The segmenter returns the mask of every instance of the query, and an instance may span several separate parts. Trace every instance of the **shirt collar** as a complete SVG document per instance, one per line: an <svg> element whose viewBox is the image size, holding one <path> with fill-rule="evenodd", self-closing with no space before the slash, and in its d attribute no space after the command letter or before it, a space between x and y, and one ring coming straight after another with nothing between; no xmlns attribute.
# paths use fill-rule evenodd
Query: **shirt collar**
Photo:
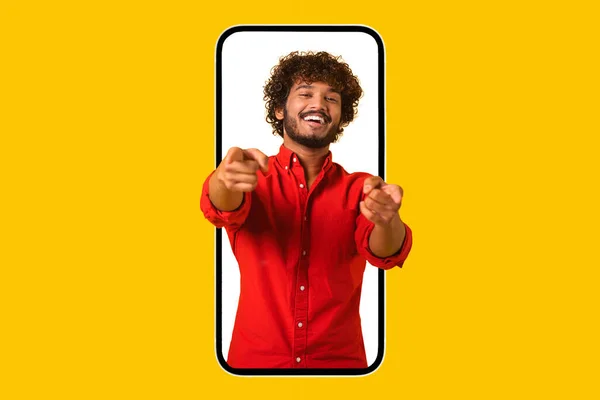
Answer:
<svg viewBox="0 0 600 400"><path fill-rule="evenodd" d="M282 144L280 148L279 152L276 157L281 166L286 167L289 169L293 167L293 158L298 157L295 153L286 147ZM331 167L332 163L332 155L331 151L329 151L323 165L323 170L327 170Z"/></svg>

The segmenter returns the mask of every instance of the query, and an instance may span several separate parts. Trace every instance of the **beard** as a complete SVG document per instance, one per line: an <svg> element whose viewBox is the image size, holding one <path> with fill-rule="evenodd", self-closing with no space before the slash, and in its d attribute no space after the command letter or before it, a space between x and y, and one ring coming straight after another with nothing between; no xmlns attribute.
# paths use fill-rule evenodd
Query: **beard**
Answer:
<svg viewBox="0 0 600 400"><path fill-rule="evenodd" d="M312 135L304 135L299 132L297 120L294 118L289 116L285 107L284 110L284 118L283 122L285 133L295 142L306 147L316 149L326 147L338 139L339 124L332 124L325 136L319 137Z"/></svg>

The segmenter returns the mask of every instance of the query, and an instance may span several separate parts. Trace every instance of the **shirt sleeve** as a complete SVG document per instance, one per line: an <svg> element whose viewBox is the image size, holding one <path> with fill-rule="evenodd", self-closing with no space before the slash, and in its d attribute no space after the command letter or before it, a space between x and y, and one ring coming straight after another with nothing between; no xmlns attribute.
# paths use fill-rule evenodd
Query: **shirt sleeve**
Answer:
<svg viewBox="0 0 600 400"><path fill-rule="evenodd" d="M251 206L251 196L249 193L245 193L241 205L236 210L230 211L221 211L214 206L209 197L209 182L211 177L214 173L214 170L206 179L203 185L200 203L200 207L206 219L216 227L221 228L225 227L228 230L234 231L240 228L245 221L249 213Z"/></svg>
<svg viewBox="0 0 600 400"><path fill-rule="evenodd" d="M369 238L375 226L375 224L366 219L363 214L359 212L357 219L357 227L355 233L355 239L358 251L371 265L385 270L393 268L395 266L402 267L404 262L408 256L412 246L412 231L405 223L406 232L405 238L401 248L396 254L383 258L377 256L372 253L369 247Z"/></svg>

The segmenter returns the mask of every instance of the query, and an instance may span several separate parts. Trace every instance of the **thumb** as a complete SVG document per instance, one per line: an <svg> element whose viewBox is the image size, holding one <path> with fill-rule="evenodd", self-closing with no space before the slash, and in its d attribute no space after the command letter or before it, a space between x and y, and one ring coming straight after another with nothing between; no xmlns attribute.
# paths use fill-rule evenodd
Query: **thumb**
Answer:
<svg viewBox="0 0 600 400"><path fill-rule="evenodd" d="M233 162L234 161L243 161L244 157L244 153L242 149L238 147L231 147L228 151L227 155L225 156L225 160L229 163Z"/></svg>
<svg viewBox="0 0 600 400"><path fill-rule="evenodd" d="M257 161L259 165L261 170L265 173L268 171L268 157L264 153L257 149L254 148L243 150L245 158Z"/></svg>
<svg viewBox="0 0 600 400"><path fill-rule="evenodd" d="M373 189L384 185L384 182L382 178L378 176L373 176L366 178L363 184L363 193L367 194Z"/></svg>

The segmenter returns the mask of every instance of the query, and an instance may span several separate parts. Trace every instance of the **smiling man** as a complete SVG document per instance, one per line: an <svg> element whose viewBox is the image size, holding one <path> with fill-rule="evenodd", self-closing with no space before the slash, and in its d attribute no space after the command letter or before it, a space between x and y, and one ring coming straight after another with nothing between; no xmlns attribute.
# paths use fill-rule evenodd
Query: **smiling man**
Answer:
<svg viewBox="0 0 600 400"><path fill-rule="evenodd" d="M344 129L354 119L362 92L358 79L341 59L324 52L292 53L280 59L264 89L268 120L275 134L284 139L277 155L269 157L257 149L230 148L221 163L204 182L200 206L206 218L217 227L225 228L240 269L240 296L227 363L234 368L367 368L359 311L362 284L366 261L378 268L389 269L403 264L411 248L413 234L398 216L404 191L397 185L386 183L379 177L363 173L348 173L332 160L329 145L338 140Z"/></svg>

